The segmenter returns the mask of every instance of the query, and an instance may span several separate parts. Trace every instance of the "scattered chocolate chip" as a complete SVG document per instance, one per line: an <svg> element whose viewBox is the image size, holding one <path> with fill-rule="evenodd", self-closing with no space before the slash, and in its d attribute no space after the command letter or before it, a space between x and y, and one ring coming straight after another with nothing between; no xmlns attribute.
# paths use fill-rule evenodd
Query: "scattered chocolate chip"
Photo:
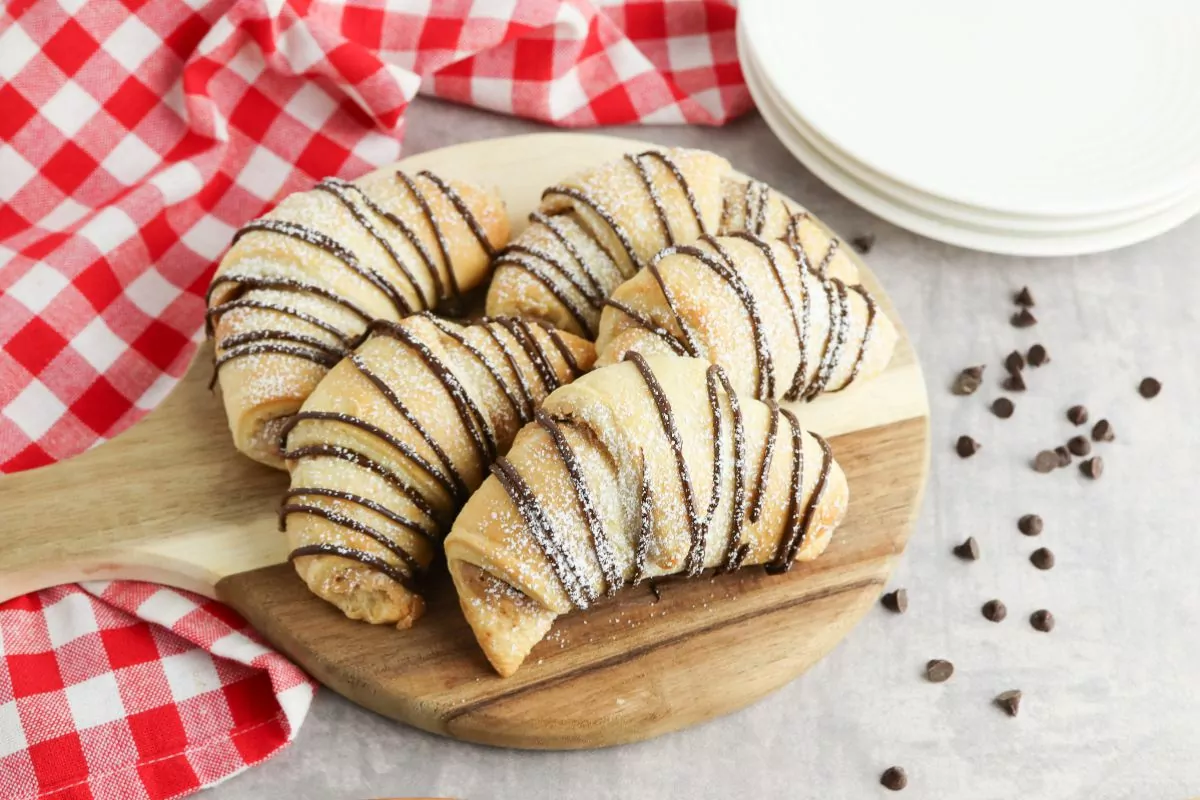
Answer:
<svg viewBox="0 0 1200 800"><path fill-rule="evenodd" d="M1037 321L1036 317L1026 308L1021 309L1018 313L1012 315L1011 319L1011 323L1014 327L1025 328L1035 325Z"/></svg>
<svg viewBox="0 0 1200 800"><path fill-rule="evenodd" d="M1082 405L1076 405L1069 408L1066 415L1069 421L1073 424L1078 426L1087 422L1089 417L1087 409Z"/></svg>
<svg viewBox="0 0 1200 800"><path fill-rule="evenodd" d="M993 599L986 602L982 607L983 616L990 621L999 623L1007 617L1007 609L1004 603L997 599Z"/></svg>
<svg viewBox="0 0 1200 800"><path fill-rule="evenodd" d="M1047 548L1042 547L1036 550L1031 554L1030 559L1034 566L1041 570L1050 570L1055 564L1055 558L1053 553Z"/></svg>
<svg viewBox="0 0 1200 800"><path fill-rule="evenodd" d="M1093 440L1099 442L1110 442L1114 440L1115 436L1112 424L1106 419L1102 419L1093 426L1091 433Z"/></svg>
<svg viewBox="0 0 1200 800"><path fill-rule="evenodd" d="M1028 351L1026 358L1029 365L1033 367L1039 367L1050 362L1050 358L1045 347L1040 344L1034 344Z"/></svg>
<svg viewBox="0 0 1200 800"><path fill-rule="evenodd" d="M1024 287L1015 295L1014 300L1015 304L1026 307L1036 306L1032 295L1028 287Z"/></svg>
<svg viewBox="0 0 1200 800"><path fill-rule="evenodd" d="M1016 373L1024 369L1025 365L1025 360L1020 352L1014 350L1005 359L1004 364L1007 370L1011 373Z"/></svg>
<svg viewBox="0 0 1200 800"><path fill-rule="evenodd" d="M973 367L962 370L956 378L952 386L952 392L957 395L969 395L974 393L980 386L982 377L982 367Z"/></svg>
<svg viewBox="0 0 1200 800"><path fill-rule="evenodd" d="M953 664L949 661L941 659L933 659L928 662L926 666L925 675L926 679L931 682L938 683L944 682L950 678L953 674L954 668Z"/></svg>
<svg viewBox="0 0 1200 800"><path fill-rule="evenodd" d="M1058 460L1057 466L1061 468L1071 465L1072 459L1070 453L1065 446L1059 446L1055 448L1055 454Z"/></svg>
<svg viewBox="0 0 1200 800"><path fill-rule="evenodd" d="M1051 612L1044 609L1035 611L1031 616L1030 621L1032 627L1041 632L1048 632L1052 631L1055 625L1055 619Z"/></svg>
<svg viewBox="0 0 1200 800"><path fill-rule="evenodd" d="M1090 479L1098 479L1103 474L1103 460L1100 456L1095 456L1080 463L1080 468L1083 474Z"/></svg>
<svg viewBox="0 0 1200 800"><path fill-rule="evenodd" d="M893 791L898 791L902 790L907 786L908 782L906 771L902 767L894 766L887 769L881 776L880 783L885 787Z"/></svg>
<svg viewBox="0 0 1200 800"><path fill-rule="evenodd" d="M1021 517L1018 522L1018 528L1021 533L1027 536L1036 536L1041 534L1043 530L1043 520L1038 514L1026 514Z"/></svg>
<svg viewBox="0 0 1200 800"><path fill-rule="evenodd" d="M1160 381L1152 377L1147 377L1142 380L1139 385L1138 390L1142 397L1147 399L1151 399L1155 397L1160 393L1162 386Z"/></svg>
<svg viewBox="0 0 1200 800"><path fill-rule="evenodd" d="M654 599L655 604L661 601L661 594L658 586L656 582L650 581L648 585L651 592L655 600Z"/></svg>
<svg viewBox="0 0 1200 800"><path fill-rule="evenodd" d="M954 554L965 560L970 560L974 561L980 559L980 549L977 541L972 537L968 537L965 541L954 547Z"/></svg>
<svg viewBox="0 0 1200 800"><path fill-rule="evenodd" d="M873 249L876 239L875 234L867 234L853 237L850 243L855 251L864 255L869 253Z"/></svg>
<svg viewBox="0 0 1200 800"><path fill-rule="evenodd" d="M1070 439L1067 444L1068 450L1074 455L1082 457L1088 455L1091 450L1091 445L1086 436L1078 435Z"/></svg>
<svg viewBox="0 0 1200 800"><path fill-rule="evenodd" d="M1020 373L1012 372L1002 383L1003 388L1009 391L1025 391L1026 385Z"/></svg>
<svg viewBox="0 0 1200 800"><path fill-rule="evenodd" d="M1023 693L1019 690L1010 690L997 695L993 701L1011 717L1017 717Z"/></svg>
<svg viewBox="0 0 1200 800"><path fill-rule="evenodd" d="M969 436L964 435L959 437L956 443L956 451L959 456L963 458L968 458L974 455L982 446Z"/></svg>
<svg viewBox="0 0 1200 800"><path fill-rule="evenodd" d="M992 412L998 417L1002 419L1008 419L1014 414L1015 407L1012 401L1007 398L1002 397L996 399L991 406Z"/></svg>
<svg viewBox="0 0 1200 800"><path fill-rule="evenodd" d="M1048 450L1043 450L1038 453L1034 459L1033 464L1035 471L1042 473L1048 473L1059 467L1059 457L1054 451Z"/></svg>
<svg viewBox="0 0 1200 800"><path fill-rule="evenodd" d="M881 598L882 605L889 610L895 613L902 614L906 612L908 607L907 593L906 589L901 588L885 594Z"/></svg>

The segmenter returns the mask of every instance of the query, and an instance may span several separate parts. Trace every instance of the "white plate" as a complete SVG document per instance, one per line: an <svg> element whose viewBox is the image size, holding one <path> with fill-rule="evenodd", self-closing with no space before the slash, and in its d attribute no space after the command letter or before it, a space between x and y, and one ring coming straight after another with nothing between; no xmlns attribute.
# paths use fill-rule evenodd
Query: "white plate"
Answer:
<svg viewBox="0 0 1200 800"><path fill-rule="evenodd" d="M892 200L906 206L971 227L1003 233L1060 234L1085 233L1136 222L1174 207L1196 191L1190 188L1149 205L1125 210L1078 216L1039 216L1002 213L958 203L905 186L851 158L814 130L802 119L782 105L778 92L766 82L753 52L738 29L739 56L745 70L754 72L757 88L766 95L770 103L789 126L822 156L861 183Z"/></svg>
<svg viewBox="0 0 1200 800"><path fill-rule="evenodd" d="M1008 233L970 228L961 223L933 216L880 195L874 188L865 185L823 156L786 123L783 116L763 90L752 68L745 70L747 84L764 120L789 151L819 178L852 201L889 222L934 239L973 249L1012 255L1037 256L1063 256L1105 251L1142 241L1171 229L1200 211L1200 191L1188 196L1176 205L1142 220L1089 233L1032 235L1028 233Z"/></svg>
<svg viewBox="0 0 1200 800"><path fill-rule="evenodd" d="M1012 0L999 4L964 3L959 0L838 0L745 0L739 11L745 34L759 61L766 83L778 89L782 103L848 156L906 186L962 204L1016 214L1079 216L1147 207L1200 185L1200 4L1191 0Z"/></svg>

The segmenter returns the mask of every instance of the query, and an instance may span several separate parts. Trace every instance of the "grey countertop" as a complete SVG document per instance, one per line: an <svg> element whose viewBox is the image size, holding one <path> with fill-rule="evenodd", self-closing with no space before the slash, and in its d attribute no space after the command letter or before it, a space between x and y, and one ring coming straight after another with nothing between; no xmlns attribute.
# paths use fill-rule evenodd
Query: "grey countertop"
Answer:
<svg viewBox="0 0 1200 800"><path fill-rule="evenodd" d="M878 775L891 764L903 765L911 777L904 798L1183 798L1200 795L1200 546L1194 493L1200 472L1200 427L1191 412L1200 407L1199 218L1153 241L1104 255L1048 260L1022 259L971 252L916 236L876 219L836 194L796 163L753 114L725 128L624 128L619 135L711 149L802 202L846 237L870 233L878 238L868 261L887 288L919 351L929 385L933 455L924 508L891 585L908 587L911 608L901 617L876 607L830 656L788 687L741 712L650 742L593 752L543 753L498 750L446 740L391 722L322 690L296 742L277 757L207 792L206 800L354 798L442 795L461 798L808 797L830 800L884 796ZM423 100L410 111L405 154L464 141L540 130L539 125ZM1063 414L1075 402L1112 421L1118 440L1101 448L1107 467L1100 481L1088 481L1074 468L1043 476L1030 470L1028 457L1077 433ZM1012 420L997 420L986 408L997 393L1003 355L1039 341L1048 348L1053 362L1032 374ZM1037 297L1038 326L1022 331L1008 325L1011 292L1027 283ZM988 363L983 389L970 398L952 396L947 387L959 368ZM1011 719L989 704L995 694L1013 687L1025 691L1020 716ZM925 682L922 667L931 658L950 658L958 671L945 685ZM969 534L980 540L982 559L970 564L951 556L951 548ZM1015 520L1030 511L1046 519L1040 540L1019 535ZM994 596L1006 602L1010 616L998 625L982 619L980 605ZM1058 565L1047 573L1032 568L1027 555L1042 544L1054 550ZM1032 630L1027 617L1039 607L1052 610L1058 625L1049 635ZM1145 374L1161 378L1165 391L1153 402L1139 398L1135 387ZM966 432L985 445L970 461L955 456L953 441Z"/></svg>

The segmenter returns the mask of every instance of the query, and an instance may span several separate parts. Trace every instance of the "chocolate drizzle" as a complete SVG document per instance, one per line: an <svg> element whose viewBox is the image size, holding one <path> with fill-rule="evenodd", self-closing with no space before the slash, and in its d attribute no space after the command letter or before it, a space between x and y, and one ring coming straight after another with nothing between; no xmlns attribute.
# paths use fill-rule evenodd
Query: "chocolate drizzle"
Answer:
<svg viewBox="0 0 1200 800"><path fill-rule="evenodd" d="M817 278L818 270L809 270L801 263L799 273L801 301L800 310L774 250L769 244L746 232L731 235L756 246L762 254L789 313L799 356L797 367L782 397L786 400L809 399L829 389L829 383L850 341L851 314L850 299L852 292L862 298L867 307L867 323L850 375L838 388L843 388L857 377L877 319L877 304L860 285L850 289L838 278ZM672 256L685 256L707 268L724 282L736 297L748 321L755 352L757 375L756 399L778 398L774 359L756 296L740 273L737 263L720 239L706 234L699 239L708 249L692 245L680 245L664 248L646 268L657 283L676 330L665 328L643 312L615 299L608 299L605 304L625 314L631 324L652 334L669 345L676 354L702 358L712 357L698 340L687 320L678 310L677 303L660 268L662 260ZM815 288L823 291L827 301L829 325L818 359L812 339L812 293ZM817 369L810 382L808 376L813 358L817 358Z"/></svg>
<svg viewBox="0 0 1200 800"><path fill-rule="evenodd" d="M383 543L405 568L349 545L309 544L293 550L292 558L305 555L338 555L380 571L415 592L413 580L419 574L414 556L378 530L344 513L293 500L305 497L326 497L375 512L390 522L428 538L439 537L453 515L435 511L435 505L447 505L419 489L425 482L402 475L371 457L352 448L324 442L289 449L286 445L296 426L310 420L351 426L379 440L408 461L408 469L436 484L453 507L463 502L474 487L439 443L380 374L374 371L363 352L351 354L346 361L376 389L435 456L430 462L400 437L361 418L339 412L308 410L295 415L284 428L282 436L286 459L330 458L348 462L383 478L411 501L425 519L410 519L375 501L331 487L294 487L288 491L280 513L283 527L289 514L306 513L318 516L333 524ZM521 423L532 419L537 402L559 385L558 371L547 350L557 351L572 379L580 368L564 342L548 326L535 333L536 323L500 318L483 322L479 325L501 352L518 388L489 354L467 338L465 329L425 313L421 314L445 340L444 352L455 353L480 365L501 390ZM501 447L486 411L476 403L451 363L437 355L420 327L377 320L370 325L367 334L388 337L421 362L449 395L463 429L473 444L475 461L481 466L490 462ZM535 390L525 375L536 372L540 388ZM337 442L340 437L332 433L324 438ZM515 353L523 353L525 364ZM516 342L516 352L509 345Z"/></svg>
<svg viewBox="0 0 1200 800"><path fill-rule="evenodd" d="M770 479L781 418L787 421L791 456L787 492L789 504L776 553L765 567L771 573L788 571L806 541L832 469L832 451L821 437L811 434L822 450L822 464L807 502L803 502L805 481L804 434L794 414L769 401L769 422L760 466L755 481L750 481L743 410L729 378L719 365L709 365L704 376L712 416L713 444L712 492L703 515L697 514L696 493L684 454L682 437L666 392L648 362L634 351L625 357L634 365L657 412L661 431L673 454L681 499L686 515L690 542L681 572L691 578L703 572L718 508L725 497L726 469L732 470L732 492L729 523L718 572L734 571L743 566L753 547L742 538L746 525L759 522ZM589 581L584 563L554 527L554 518L542 507L540 499L511 462L501 457L491 469L513 503L532 538L544 552L552 570L573 605L586 609L599 595ZM552 441L575 491L576 505L588 532L591 550L600 569L602 588L610 595L624 583L601 518L596 509L587 476L564 429L578 423L539 411L536 420ZM649 562L656 530L654 513L655 503L645 452L641 455L635 515L637 527L628 582L635 585L654 573Z"/></svg>
<svg viewBox="0 0 1200 800"><path fill-rule="evenodd" d="M705 224L696 198L683 172L675 161L666 153L659 151L647 151L634 155L629 153L624 157L633 167L644 187L654 209L666 242L670 244L674 243L674 233L658 185L644 163L646 159L656 160L668 170L686 199L700 232L705 233ZM594 197L580 188L559 184L547 188L542 195L542 200L555 196L566 197L589 208L612 232L621 244L632 267L631 271L621 270L625 279L646 265L637 253L629 234L612 213ZM592 238L600 242L598 232L590 231Z"/></svg>
<svg viewBox="0 0 1200 800"><path fill-rule="evenodd" d="M236 233L233 240L235 244L242 236L255 231L264 231L298 240L325 252L342 262L348 269L361 277L373 286L387 298L399 316L405 316L411 312L412 308L399 292L395 286L373 269L360 263L356 255L349 249L332 237L318 230L292 221L268 218L262 218L248 223Z"/></svg>
<svg viewBox="0 0 1200 800"><path fill-rule="evenodd" d="M262 218L250 222L235 234L233 243L252 232L282 236L305 243L328 254L387 298L397 317L405 317L422 308L432 307L441 298L457 300L459 292L443 228L417 182L402 173L395 173L419 207L442 255L440 266L413 228L397 215L381 207L359 185L335 178L325 179L313 189L333 196L363 230L381 247L417 301L415 306L394 282L361 259L352 250L325 232L290 220ZM328 346L318 347L270 329L239 332L239 336L252 335L256 344L251 348L232 343L229 337L218 340L214 363L214 378L221 365L246 355L272 354L304 358L327 368L336 362L334 352L345 353L362 331L344 329L316 315L244 294L260 289L311 295L333 303L358 318L365 325L375 317L349 298L321 285L291 278L251 276L231 273L217 276L210 286L205 300L210 302L218 286L236 284L232 299L209 308L206 318L206 331L213 336L217 319L227 311L243 308L271 311L293 317L333 335L343 346L340 351ZM489 257L494 250L481 224L452 186L426 170L417 174L444 196ZM377 220L398 231L415 251L433 287L432 297L426 293L412 268L400 254ZM446 269L448 292L440 270Z"/></svg>
<svg viewBox="0 0 1200 800"><path fill-rule="evenodd" d="M539 409L536 413L536 421L550 436L567 470L576 495L578 506L586 521L589 531L593 549L605 581L605 590L608 595L614 594L622 583L611 547L595 508L594 502L581 466L562 429L555 420Z"/></svg>

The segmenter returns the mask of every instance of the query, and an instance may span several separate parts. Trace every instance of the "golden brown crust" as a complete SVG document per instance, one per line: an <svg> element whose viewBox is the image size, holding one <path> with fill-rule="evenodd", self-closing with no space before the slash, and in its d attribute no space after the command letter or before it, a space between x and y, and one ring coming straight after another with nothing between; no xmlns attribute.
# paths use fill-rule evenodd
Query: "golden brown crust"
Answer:
<svg viewBox="0 0 1200 800"><path fill-rule="evenodd" d="M651 357L644 362L669 402L698 518L712 513L701 551L688 533L688 507L672 443L643 372L630 362L601 369L550 395L543 407L564 439L581 475L597 525L589 523L572 474L549 427L535 423L522 428L505 460L534 498L535 509L515 503L510 487L494 476L485 481L460 513L445 544L448 564L467 617L486 655L501 674L510 674L558 616L636 579L698 571L728 565L730 552L738 550L741 564L781 563L793 531L805 530L790 558L809 561L822 553L845 513L849 493L844 474L817 438L797 428L786 413L774 414L767 405L742 396L738 405L746 451L741 462L734 458L733 406L724 389L717 389L722 417L720 483L713 484L714 424L708 389L709 364L695 359ZM774 415L777 430L769 468L759 482ZM735 508L738 475L742 478L741 508ZM755 521L749 510L758 501L761 513ZM649 520L649 534L643 541L643 519ZM803 452L800 460L795 459L797 440Z"/></svg>
<svg viewBox="0 0 1200 800"><path fill-rule="evenodd" d="M212 285L209 303L220 385L236 447L251 457L278 468L283 464L267 424L293 415L330 366L346 353L371 319L395 320L430 306L481 283L488 274L490 253L508 241L508 217L500 197L468 183L446 182L423 173L406 182L393 167L375 171L352 183L326 180L316 189L291 195L261 219L251 222L223 258Z"/></svg>
<svg viewBox="0 0 1200 800"><path fill-rule="evenodd" d="M690 241L706 231L716 231L721 212L721 179L731 168L725 159L706 151L675 148L630 155L595 167L549 188L529 226L497 260L497 273L488 291L487 312L493 315L508 314L542 319L577 334L593 338L602 302L617 285L670 243Z"/></svg>
<svg viewBox="0 0 1200 800"><path fill-rule="evenodd" d="M592 366L595 354L589 342L536 324L507 320L462 326L419 314L378 333L330 371L305 403L286 439L292 480L283 515L298 572L312 591L352 618L409 627L423 612L418 575L432 563L440 549L438 539L468 495L486 476L492 455L505 452L522 423L549 392Z"/></svg>
<svg viewBox="0 0 1200 800"><path fill-rule="evenodd" d="M629 351L651 354L687 353L724 366L738 391L762 399L796 399L808 392L835 391L878 374L887 366L898 337L893 325L857 281L857 271L848 260L827 281L800 266L794 249L789 243L731 236L716 237L662 253L653 265L619 286L602 314L597 342L599 367L621 362Z"/></svg>

